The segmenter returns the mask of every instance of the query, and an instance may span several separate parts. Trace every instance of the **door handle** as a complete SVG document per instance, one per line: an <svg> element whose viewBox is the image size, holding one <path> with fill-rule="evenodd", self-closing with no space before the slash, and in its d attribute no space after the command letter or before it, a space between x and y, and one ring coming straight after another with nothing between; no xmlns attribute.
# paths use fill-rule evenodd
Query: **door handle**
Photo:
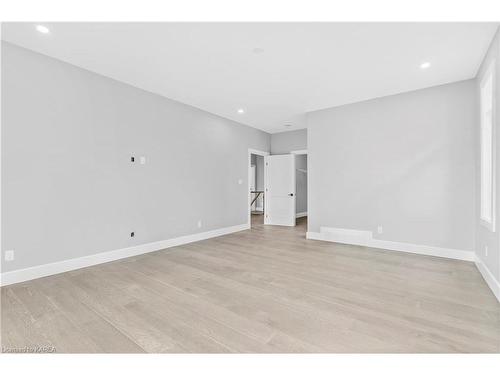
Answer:
<svg viewBox="0 0 500 375"><path fill-rule="evenodd" d="M295 195L292 193L287 194L290 196L291 196Z"/></svg>

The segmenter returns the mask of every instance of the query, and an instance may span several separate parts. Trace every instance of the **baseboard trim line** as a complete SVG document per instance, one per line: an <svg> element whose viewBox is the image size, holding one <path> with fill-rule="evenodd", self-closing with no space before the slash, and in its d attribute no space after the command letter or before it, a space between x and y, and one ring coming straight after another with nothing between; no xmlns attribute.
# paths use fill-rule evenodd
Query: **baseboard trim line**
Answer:
<svg viewBox="0 0 500 375"><path fill-rule="evenodd" d="M307 215L307 210L306 212L302 212L296 213L296 218L306 217Z"/></svg>
<svg viewBox="0 0 500 375"><path fill-rule="evenodd" d="M319 240L354 245L376 248L380 249L404 252L423 255L427 255L467 261L475 261L475 253L471 251L437 247L407 243L374 239L371 231L361 231L348 229L338 228L321 227L319 232L307 232L306 239Z"/></svg>
<svg viewBox="0 0 500 375"><path fill-rule="evenodd" d="M488 268L476 254L476 257L475 264L480 273L488 286L491 290L497 299L500 304L500 282L497 280L495 278L491 272Z"/></svg>
<svg viewBox="0 0 500 375"><path fill-rule="evenodd" d="M126 248L109 251L72 259L41 265L8 272L0 274L0 286L5 286L56 274L117 260L186 244L225 235L244 230L250 229L250 225L246 223L244 224L179 237L166 240L148 243Z"/></svg>

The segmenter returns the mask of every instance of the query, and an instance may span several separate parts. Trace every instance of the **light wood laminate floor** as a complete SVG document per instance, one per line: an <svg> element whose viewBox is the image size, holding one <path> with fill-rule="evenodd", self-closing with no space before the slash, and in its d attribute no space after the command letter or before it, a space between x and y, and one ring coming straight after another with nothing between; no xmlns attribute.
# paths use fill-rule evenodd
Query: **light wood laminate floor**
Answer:
<svg viewBox="0 0 500 375"><path fill-rule="evenodd" d="M256 216L252 229L229 235L6 287L1 289L2 343L3 349L29 347L54 347L57 352L452 352L500 352L500 306L486 285L473 263L310 240L305 240L305 219L300 219L296 228L262 226L262 216Z"/></svg>

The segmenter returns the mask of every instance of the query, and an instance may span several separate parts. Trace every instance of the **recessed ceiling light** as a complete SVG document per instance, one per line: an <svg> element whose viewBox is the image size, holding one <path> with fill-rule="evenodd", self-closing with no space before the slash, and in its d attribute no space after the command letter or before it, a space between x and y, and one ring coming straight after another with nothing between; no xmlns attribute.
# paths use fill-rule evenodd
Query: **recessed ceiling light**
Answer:
<svg viewBox="0 0 500 375"><path fill-rule="evenodd" d="M236 111L240 114L244 114L245 112L246 111L242 108L241 108Z"/></svg>
<svg viewBox="0 0 500 375"><path fill-rule="evenodd" d="M431 66L430 62L425 62L421 64L420 67L422 69L426 69L430 67Z"/></svg>
<svg viewBox="0 0 500 375"><path fill-rule="evenodd" d="M37 25L36 28L36 30L40 32L40 33L47 34L51 31L45 26L41 25Z"/></svg>

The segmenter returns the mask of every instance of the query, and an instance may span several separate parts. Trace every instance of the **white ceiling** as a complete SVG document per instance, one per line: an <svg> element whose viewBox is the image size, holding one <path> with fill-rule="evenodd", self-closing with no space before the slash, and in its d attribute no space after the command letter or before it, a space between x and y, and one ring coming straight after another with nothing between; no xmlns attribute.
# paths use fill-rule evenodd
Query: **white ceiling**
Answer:
<svg viewBox="0 0 500 375"><path fill-rule="evenodd" d="M471 78L475 76L480 63L497 28L496 23L41 23L51 29L49 34L38 33L33 23L3 23L2 39L161 95L272 133L305 127L304 114L309 111L330 107ZM432 64L429 69L421 70L418 65L427 60ZM245 108L245 114L236 113L239 108ZM283 126L288 122L292 123L291 129Z"/></svg>

